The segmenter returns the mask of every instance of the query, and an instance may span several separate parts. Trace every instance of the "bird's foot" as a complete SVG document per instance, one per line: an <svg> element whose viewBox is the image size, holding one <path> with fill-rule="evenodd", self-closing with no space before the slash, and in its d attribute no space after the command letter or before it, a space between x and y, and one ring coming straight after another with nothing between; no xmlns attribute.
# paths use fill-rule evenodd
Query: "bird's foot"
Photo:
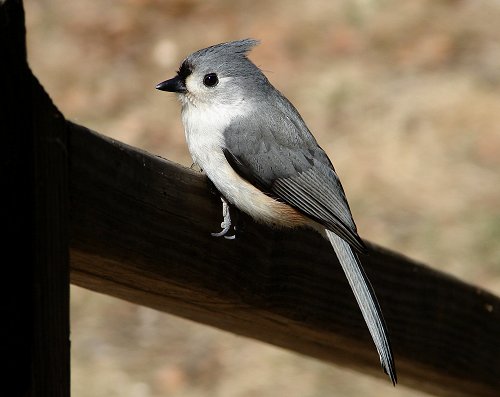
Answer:
<svg viewBox="0 0 500 397"><path fill-rule="evenodd" d="M230 208L229 204L224 197L221 196L222 206L223 220L221 223L221 227L223 229L219 232L215 233L211 233L211 235L215 237L219 237L224 236L224 238L229 239L235 239L236 235L235 234L231 235L228 236L227 234L231 228L232 224L230 212ZM235 225L233 228L236 231Z"/></svg>

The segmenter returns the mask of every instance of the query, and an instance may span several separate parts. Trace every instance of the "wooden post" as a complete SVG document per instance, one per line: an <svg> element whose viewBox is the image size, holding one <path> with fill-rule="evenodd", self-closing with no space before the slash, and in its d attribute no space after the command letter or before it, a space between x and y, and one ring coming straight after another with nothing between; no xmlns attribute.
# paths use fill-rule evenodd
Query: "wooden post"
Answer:
<svg viewBox="0 0 500 397"><path fill-rule="evenodd" d="M2 194L1 208L3 233L1 306L3 319L2 328L1 356L7 369L3 371L2 396L70 396L69 295L68 208L68 174L67 127L64 119L31 72L26 61L24 14L21 1L7 0L0 3L0 130L2 138L1 174Z"/></svg>

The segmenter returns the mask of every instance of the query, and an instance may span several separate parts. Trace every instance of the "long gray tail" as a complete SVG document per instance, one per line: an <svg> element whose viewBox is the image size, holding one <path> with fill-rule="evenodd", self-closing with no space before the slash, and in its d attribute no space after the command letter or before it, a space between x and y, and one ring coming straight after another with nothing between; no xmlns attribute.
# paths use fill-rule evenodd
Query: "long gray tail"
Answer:
<svg viewBox="0 0 500 397"><path fill-rule="evenodd" d="M378 352L383 369L388 375L395 386L397 379L393 356L384 319L374 291L362 267L358 257L352 250L348 243L329 230L325 230L326 234L334 249L356 299Z"/></svg>

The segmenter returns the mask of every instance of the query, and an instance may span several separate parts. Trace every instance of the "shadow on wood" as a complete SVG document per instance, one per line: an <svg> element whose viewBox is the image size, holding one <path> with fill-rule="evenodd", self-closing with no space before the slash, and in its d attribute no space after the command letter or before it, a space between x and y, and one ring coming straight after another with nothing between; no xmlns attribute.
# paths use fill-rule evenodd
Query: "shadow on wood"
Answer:
<svg viewBox="0 0 500 397"><path fill-rule="evenodd" d="M266 342L380 377L385 377L380 367L378 357L353 296L331 248L320 236L308 231L277 232L256 224L244 216L245 230L235 241L211 237L210 232L217 231L220 220L220 201L208 191L205 176L92 132L86 128L69 124L71 220L71 281L80 286ZM360 258L376 291L391 334L400 384L443 396L497 396L500 389L500 300L489 293L369 243L370 255Z"/></svg>

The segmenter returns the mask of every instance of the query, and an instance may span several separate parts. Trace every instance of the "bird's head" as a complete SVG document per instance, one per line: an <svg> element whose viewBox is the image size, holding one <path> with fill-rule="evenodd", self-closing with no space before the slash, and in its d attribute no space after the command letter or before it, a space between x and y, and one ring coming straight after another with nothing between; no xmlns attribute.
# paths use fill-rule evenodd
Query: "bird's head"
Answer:
<svg viewBox="0 0 500 397"><path fill-rule="evenodd" d="M259 68L252 63L247 57L248 52L259 42L252 39L245 39L215 45L195 52L188 56L182 63L175 77L160 83L155 88L159 90L173 92L178 94L183 106L205 106L232 105L256 98L264 94L269 83Z"/></svg>

